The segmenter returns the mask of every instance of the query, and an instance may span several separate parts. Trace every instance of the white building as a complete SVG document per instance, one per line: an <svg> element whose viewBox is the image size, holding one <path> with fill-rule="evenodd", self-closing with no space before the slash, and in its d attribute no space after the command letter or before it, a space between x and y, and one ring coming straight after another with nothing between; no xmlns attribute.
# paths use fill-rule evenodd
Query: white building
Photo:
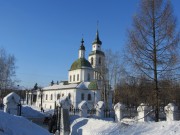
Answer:
<svg viewBox="0 0 180 135"><path fill-rule="evenodd" d="M55 105L55 101L59 99L64 96L68 96L71 101L72 105L74 108L78 108L78 105L81 101L86 100L91 107L95 105L95 103L96 103L101 100L101 94L100 89L102 88L101 84L101 77L98 73L98 69L100 69L103 64L105 57L104 53L101 49L102 42L100 40L98 31L97 31L95 39L93 43L92 44L92 50L90 54L89 53L88 61L85 57L85 51L84 40L82 39L79 51L79 55L78 59L74 62L72 64L69 70L68 75L68 81L63 81L58 84L54 84L50 86L44 88L35 92L37 96L34 96L37 98L35 102L35 105L39 107L43 107L45 109L53 109ZM32 101L28 101L28 100L32 100L32 97L28 97L29 96L31 95L27 94L27 101L32 104Z"/></svg>

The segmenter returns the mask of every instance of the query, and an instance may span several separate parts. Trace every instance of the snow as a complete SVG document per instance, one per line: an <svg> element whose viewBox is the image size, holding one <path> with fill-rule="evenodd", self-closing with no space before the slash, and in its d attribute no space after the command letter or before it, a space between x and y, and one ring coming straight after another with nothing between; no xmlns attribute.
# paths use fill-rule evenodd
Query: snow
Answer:
<svg viewBox="0 0 180 135"><path fill-rule="evenodd" d="M116 105L115 103L114 110L119 109L125 109L125 105L121 103L117 103Z"/></svg>
<svg viewBox="0 0 180 135"><path fill-rule="evenodd" d="M91 82L82 82L76 87L79 89L87 89L88 91L88 87L90 83Z"/></svg>
<svg viewBox="0 0 180 135"><path fill-rule="evenodd" d="M95 108L102 109L105 107L104 104L104 102L103 101L99 101L95 106Z"/></svg>
<svg viewBox="0 0 180 135"><path fill-rule="evenodd" d="M48 131L41 127L35 124L23 117L13 115L7 114L9 113L5 113L1 111L0 112L0 135L50 135L50 133Z"/></svg>
<svg viewBox="0 0 180 135"><path fill-rule="evenodd" d="M80 101L82 102L78 104L78 107L80 110L87 109L89 108L87 102L88 101L83 100L85 101Z"/></svg>
<svg viewBox="0 0 180 135"><path fill-rule="evenodd" d="M101 119L93 118L84 118L77 116L72 116L70 117L71 125L71 135L179 135L180 133L180 121L172 121L150 122L138 122L132 119L123 119L121 122L117 123L114 122L113 119L108 118L110 119L105 118ZM47 130L33 123L25 118L24 117L11 115L7 113L0 111L0 135L51 135ZM35 109L28 106L23 106L22 113L24 116L29 117L40 118L44 116L44 114Z"/></svg>
<svg viewBox="0 0 180 135"><path fill-rule="evenodd" d="M68 89L73 88L77 88L75 87L79 84L72 84L64 85L64 84L62 81L61 83L57 84L59 85L55 84L51 86L45 87L44 86L43 90L53 90L60 89L64 89L67 88L65 89L70 88Z"/></svg>
<svg viewBox="0 0 180 135"><path fill-rule="evenodd" d="M14 92L9 93L6 97L3 98L3 103L6 104L9 102L11 102L11 100L14 100L15 103L16 101L17 105L20 101L20 99L19 95L18 95Z"/></svg>
<svg viewBox="0 0 180 135"><path fill-rule="evenodd" d="M46 116L44 114L36 110L29 106L22 106L22 116L23 116L27 118L43 118Z"/></svg>
<svg viewBox="0 0 180 135"><path fill-rule="evenodd" d="M140 122L140 123L132 121L133 120L126 121L126 123L115 123L111 121L97 119L83 118L77 118L72 122L71 127L71 131L72 131L71 135L179 135L180 133L180 121L176 121L168 122L164 121L160 122Z"/></svg>
<svg viewBox="0 0 180 135"><path fill-rule="evenodd" d="M164 110L165 108L165 111L177 111L178 109L178 108L174 103L170 103L166 106L165 106Z"/></svg>
<svg viewBox="0 0 180 135"><path fill-rule="evenodd" d="M142 112L140 111L150 110L152 108L147 105L148 104L141 103L139 107L138 106L137 111Z"/></svg>
<svg viewBox="0 0 180 135"><path fill-rule="evenodd" d="M67 84L67 85L62 82L61 83L52 85L53 86L44 87L43 90L50 90L65 89L70 89L74 88L83 89L88 89L88 84L89 86L90 82L81 82L80 84L76 83L71 83Z"/></svg>

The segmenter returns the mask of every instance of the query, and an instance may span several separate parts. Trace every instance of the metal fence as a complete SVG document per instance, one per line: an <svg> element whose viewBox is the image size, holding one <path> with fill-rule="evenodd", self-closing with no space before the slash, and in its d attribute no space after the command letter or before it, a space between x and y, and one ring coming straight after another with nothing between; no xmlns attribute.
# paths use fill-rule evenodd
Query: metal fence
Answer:
<svg viewBox="0 0 180 135"><path fill-rule="evenodd" d="M104 109L103 111L105 119L106 118L113 118L114 120L115 114L115 113L113 109ZM97 110L95 109L90 109L88 110L87 111L87 116L90 117L96 117ZM79 115L79 114L81 110L76 108L72 108L74 109L70 109L69 114L72 115Z"/></svg>

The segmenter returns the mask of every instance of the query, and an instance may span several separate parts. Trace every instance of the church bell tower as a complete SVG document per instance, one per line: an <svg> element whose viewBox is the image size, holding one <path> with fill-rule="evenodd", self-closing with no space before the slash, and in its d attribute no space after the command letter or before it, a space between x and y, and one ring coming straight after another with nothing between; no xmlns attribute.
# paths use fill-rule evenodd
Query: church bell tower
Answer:
<svg viewBox="0 0 180 135"><path fill-rule="evenodd" d="M102 43L99 38L99 34L98 30L97 30L95 39L92 44L92 50L90 54L89 55L88 59L94 69L97 70L99 67L100 69L102 65L103 67L105 55L103 51L102 52L101 47Z"/></svg>

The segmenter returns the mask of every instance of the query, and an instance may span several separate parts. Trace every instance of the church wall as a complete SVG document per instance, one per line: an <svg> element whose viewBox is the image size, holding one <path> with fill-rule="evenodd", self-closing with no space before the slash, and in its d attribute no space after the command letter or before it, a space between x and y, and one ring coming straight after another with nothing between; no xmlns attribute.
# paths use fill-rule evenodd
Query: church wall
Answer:
<svg viewBox="0 0 180 135"><path fill-rule="evenodd" d="M42 105L44 109L54 109L55 103L55 101L59 100L56 98L58 98L58 94L60 94L60 97L69 96L70 93L70 99L73 105L74 103L75 105L76 94L76 90L74 89L65 89L63 90L47 90L43 91ZM38 91L36 106L39 107L41 106L41 99L40 94Z"/></svg>
<svg viewBox="0 0 180 135"><path fill-rule="evenodd" d="M105 59L104 60L104 56L97 54L96 55L92 55L88 57L88 61L90 62L93 67L93 68L97 68L101 66L101 65L105 65L103 63ZM99 58L101 58L101 64L99 64ZM92 64L92 60L91 60L93 57L93 66Z"/></svg>
<svg viewBox="0 0 180 135"><path fill-rule="evenodd" d="M91 69L86 68L84 69L79 69L71 71L69 71L69 77L68 75L69 80L68 78L69 83L76 83L84 81L88 81L88 72L90 75L90 81L94 79L93 72L93 70ZM79 74L79 80L77 79L78 77L77 77ZM74 80L74 76L75 74L75 78ZM71 81L70 79L71 77Z"/></svg>
<svg viewBox="0 0 180 135"><path fill-rule="evenodd" d="M94 90L79 90L78 89L76 98L77 104L78 105L82 100L83 102L82 95L83 93L84 95L84 100L86 100L90 106L92 108L95 103L99 101L100 101L100 91L98 90L92 91ZM91 99L89 101L88 97L88 93L89 94L91 95ZM77 105L76 107L78 107Z"/></svg>
<svg viewBox="0 0 180 135"><path fill-rule="evenodd" d="M99 101L100 101L101 97L100 95L100 91L98 90L89 90L73 89L67 89L63 90L47 90L43 91L42 106L45 109L54 109L55 103L56 100L57 102L57 95L60 94L62 98L62 96L68 96L69 92L71 96L70 99L73 106L73 107L78 108L78 105L81 101L86 100L90 106L90 107L94 107L92 106ZM39 90L37 93L37 99L36 106L40 108L41 106L41 98ZM91 99L89 101L88 97L88 93L89 94L91 95ZM84 94L84 99L82 99L82 94ZM46 96L46 95L48 95L47 99ZM51 98L51 94L52 96L52 101Z"/></svg>

